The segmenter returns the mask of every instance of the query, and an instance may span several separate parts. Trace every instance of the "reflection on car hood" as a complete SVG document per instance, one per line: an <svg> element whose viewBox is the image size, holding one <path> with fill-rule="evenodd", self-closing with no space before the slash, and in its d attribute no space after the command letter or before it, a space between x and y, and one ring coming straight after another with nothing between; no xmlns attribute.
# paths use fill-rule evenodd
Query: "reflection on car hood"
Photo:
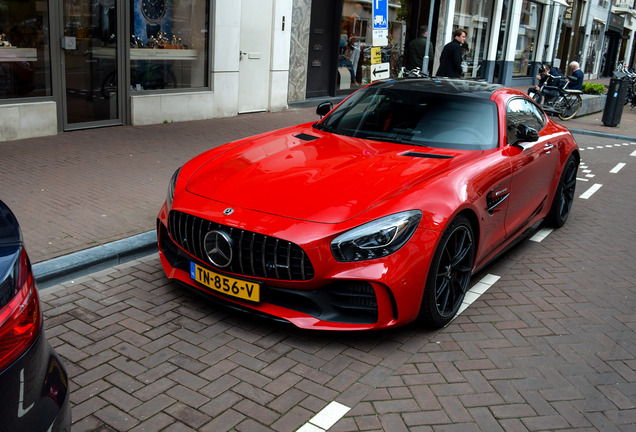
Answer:
<svg viewBox="0 0 636 432"><path fill-rule="evenodd" d="M186 187L189 192L230 205L297 219L327 223L338 223L349 219L393 195L405 190L479 152L464 153L454 150L441 150L401 144L386 143L330 134L306 127L290 128L238 142L203 164L188 180ZM416 152L428 155L405 155L410 152Z"/></svg>

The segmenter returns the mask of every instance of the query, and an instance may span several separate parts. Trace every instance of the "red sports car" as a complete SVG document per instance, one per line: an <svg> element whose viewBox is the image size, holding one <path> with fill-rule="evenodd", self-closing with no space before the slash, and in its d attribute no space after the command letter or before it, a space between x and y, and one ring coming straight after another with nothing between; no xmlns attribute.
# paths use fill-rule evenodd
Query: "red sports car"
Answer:
<svg viewBox="0 0 636 432"><path fill-rule="evenodd" d="M376 329L406 324L418 319L428 327L442 327L454 317L469 286L470 276L519 238L544 223L558 228L567 220L574 197L580 153L570 131L551 120L536 103L518 91L486 83L455 80L415 78L377 82L356 92L332 110L328 103L318 106L317 114L326 116L316 123L308 123L232 142L205 152L183 165L172 177L167 198L157 220L160 257L167 275L236 308L290 322L301 328L349 330Z"/></svg>

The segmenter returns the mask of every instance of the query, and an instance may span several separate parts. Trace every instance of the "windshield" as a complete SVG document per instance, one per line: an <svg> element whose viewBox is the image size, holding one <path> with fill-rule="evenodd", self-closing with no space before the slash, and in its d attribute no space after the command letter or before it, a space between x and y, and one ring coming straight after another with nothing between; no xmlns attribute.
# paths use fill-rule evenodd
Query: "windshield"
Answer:
<svg viewBox="0 0 636 432"><path fill-rule="evenodd" d="M466 150L480 150L497 148L497 119L495 103L489 100L466 96L419 91L412 86L404 87L397 83L393 86L371 86L360 90L354 94L315 127L334 133L353 137L418 145L436 148L446 148Z"/></svg>

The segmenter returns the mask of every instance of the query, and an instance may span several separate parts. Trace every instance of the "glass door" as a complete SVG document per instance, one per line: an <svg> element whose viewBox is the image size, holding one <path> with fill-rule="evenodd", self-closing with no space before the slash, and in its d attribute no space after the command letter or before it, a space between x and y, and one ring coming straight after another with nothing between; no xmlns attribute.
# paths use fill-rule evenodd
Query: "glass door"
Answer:
<svg viewBox="0 0 636 432"><path fill-rule="evenodd" d="M122 59L122 52L119 40L120 32L119 0L62 0L63 37L62 35L63 88L65 114L64 121L65 130L109 125L122 123Z"/></svg>

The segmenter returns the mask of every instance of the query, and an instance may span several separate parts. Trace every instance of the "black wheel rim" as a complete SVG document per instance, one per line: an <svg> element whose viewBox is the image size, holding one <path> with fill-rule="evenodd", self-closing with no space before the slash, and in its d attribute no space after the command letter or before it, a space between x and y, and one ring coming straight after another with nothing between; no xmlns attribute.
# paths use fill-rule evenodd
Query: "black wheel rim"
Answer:
<svg viewBox="0 0 636 432"><path fill-rule="evenodd" d="M455 314L462 302L469 282L473 263L473 249L474 245L471 232L468 227L462 225L455 228L448 238L441 254L436 276L435 295L435 299L438 312L442 317L447 318Z"/></svg>
<svg viewBox="0 0 636 432"><path fill-rule="evenodd" d="M562 221L566 220L570 212L575 195L576 181L577 165L575 161L571 161L568 165L564 174L559 203L559 215Z"/></svg>

